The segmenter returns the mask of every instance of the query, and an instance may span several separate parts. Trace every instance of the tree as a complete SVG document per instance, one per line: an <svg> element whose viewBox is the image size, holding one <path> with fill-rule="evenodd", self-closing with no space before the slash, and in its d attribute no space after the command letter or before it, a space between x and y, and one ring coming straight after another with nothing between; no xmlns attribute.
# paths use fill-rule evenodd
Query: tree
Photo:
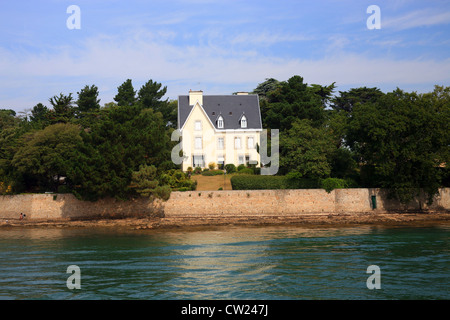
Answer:
<svg viewBox="0 0 450 320"><path fill-rule="evenodd" d="M138 98L137 98L139 106L144 109L147 108L152 108L155 112L159 112L163 115L163 120L167 127L172 128L176 128L177 114L177 101L175 100L169 102L168 99L164 100L161 100L167 91L167 87L165 85L163 88L161 83L155 82L153 80L149 80L141 87L138 93Z"/></svg>
<svg viewBox="0 0 450 320"><path fill-rule="evenodd" d="M173 190L179 190L184 191L191 190L195 190L197 184L195 180L191 180L189 176L185 173L179 169L171 169L161 174L160 179L161 184L167 185Z"/></svg>
<svg viewBox="0 0 450 320"><path fill-rule="evenodd" d="M350 179L355 182L359 181L358 166L353 153L349 148L341 147L336 149L329 156L329 160L331 168L330 177L334 178L345 179Z"/></svg>
<svg viewBox="0 0 450 320"><path fill-rule="evenodd" d="M138 93L138 100L143 108L152 108L156 111L159 111L158 108L161 104L161 99L166 93L168 87L163 87L161 90L162 84L157 82L153 82L153 80L149 80L141 87Z"/></svg>
<svg viewBox="0 0 450 320"><path fill-rule="evenodd" d="M97 86L93 85L89 86L87 85L79 92L77 92L78 96L77 104L79 113L83 113L87 112L98 111L100 108L100 99L98 99L98 94L99 94Z"/></svg>
<svg viewBox="0 0 450 320"><path fill-rule="evenodd" d="M165 120L168 127L171 128L176 128L177 126L178 105L178 100L172 100L168 102L167 107L166 109L161 111L163 115L164 120Z"/></svg>
<svg viewBox="0 0 450 320"><path fill-rule="evenodd" d="M154 166L141 165L138 171L134 171L132 174L132 186L141 196L155 198L159 198L164 200L168 200L170 196L171 190L170 186L161 184L157 172L157 168Z"/></svg>
<svg viewBox="0 0 450 320"><path fill-rule="evenodd" d="M51 125L42 130L31 132L23 136L22 146L16 152L12 160L12 164L21 174L26 175L36 183L41 189L48 189L56 191L61 177L67 177L72 170L79 147L82 141L79 127L72 124L59 123Z"/></svg>
<svg viewBox="0 0 450 320"><path fill-rule="evenodd" d="M31 114L30 119L32 122L39 123L44 123L48 122L49 110L48 108L41 103L39 103L33 107L31 111Z"/></svg>
<svg viewBox="0 0 450 320"><path fill-rule="evenodd" d="M119 106L130 106L135 104L137 100L136 97L136 92L133 87L131 79L127 79L122 85L118 87L118 92L116 96L114 97L114 101L116 101Z"/></svg>
<svg viewBox="0 0 450 320"><path fill-rule="evenodd" d="M120 103L106 103L104 108L99 108L98 89L95 85L86 86L78 92L77 106L75 108L72 94L55 96L49 99L52 110L40 103L31 110L30 122L17 116L13 110L0 110L0 181L13 186L15 191L27 191L58 190L60 177L64 177L65 189L74 193L79 199L94 200L105 197L113 197L125 199L136 195L135 189L131 188L133 172L138 172L142 166L154 166L157 170L157 178L167 171L176 167L171 160L171 150L175 142L170 141L171 126L176 126L176 101L161 100L167 89L156 82L149 81L140 89L138 101L130 79L120 86L115 100ZM159 185L155 190L155 196L165 198L170 192L170 186Z"/></svg>
<svg viewBox="0 0 450 320"><path fill-rule="evenodd" d="M92 123L90 129L81 133L84 142L83 147L78 154L77 164L73 176L77 178L74 182L75 188L74 192L80 199L93 200L104 197L128 198L134 192L131 186L132 172L139 171L140 166L145 165L149 166L153 165L159 169L170 157L170 140L162 118L162 114L151 109L142 109L136 105L130 106L113 106L105 110L96 122Z"/></svg>
<svg viewBox="0 0 450 320"><path fill-rule="evenodd" d="M362 87L358 88L353 88L347 91L339 91L340 96L333 98L331 106L334 110L340 111L344 111L348 113L351 113L353 109L357 104L372 103L376 102L379 98L383 96L383 92L379 89L375 87L373 88Z"/></svg>
<svg viewBox="0 0 450 320"><path fill-rule="evenodd" d="M16 172L15 168L10 164L17 150L18 146L18 141L22 133L20 129L16 127L12 126L7 128L3 127L0 131L0 182L3 182L9 185L13 184L15 190L20 189L19 185L21 184L21 175Z"/></svg>
<svg viewBox="0 0 450 320"><path fill-rule="evenodd" d="M326 118L325 106L323 102L329 98L325 94L329 87L325 87L322 91L316 86L311 87L304 83L302 77L298 76L294 76L286 81L280 83L276 90L267 92L268 103L261 109L263 125L266 128L277 129L281 132L285 130L289 130L294 122L298 119L310 119L315 127L323 124Z"/></svg>
<svg viewBox="0 0 450 320"><path fill-rule="evenodd" d="M6 185L12 185L15 192L16 191L22 191L22 181L23 183L22 175L18 173L16 169L11 165L12 160L20 145L21 137L28 132L33 129L33 126L24 118L17 117L15 110L3 109L0 112L0 182L2 182Z"/></svg>
<svg viewBox="0 0 450 320"><path fill-rule="evenodd" d="M10 127L15 125L17 121L15 117L16 116L16 112L14 110L8 109L0 109L0 130L4 129L5 128Z"/></svg>
<svg viewBox="0 0 450 320"><path fill-rule="evenodd" d="M360 161L376 179L375 183L380 187L390 189L390 195L405 203L409 201L419 194L421 190L426 194L430 204L441 183L441 165L449 162L449 146L448 123L450 123L450 101L448 93L448 89L436 88L433 93L421 95L414 92L408 93L398 89L382 96L375 102L354 105L347 138L347 142L358 156Z"/></svg>
<svg viewBox="0 0 450 320"><path fill-rule="evenodd" d="M267 94L272 91L276 90L280 85L279 81L273 78L266 78L264 82L260 83L253 91L252 93L254 94L258 94L259 98L265 100L267 100Z"/></svg>
<svg viewBox="0 0 450 320"><path fill-rule="evenodd" d="M328 106L335 88L336 88L335 83L334 81L332 84L327 86L323 86L318 84L311 84L310 86L310 90L315 94L321 97L321 102L323 107Z"/></svg>
<svg viewBox="0 0 450 320"><path fill-rule="evenodd" d="M295 120L291 128L282 135L280 135L280 143L283 147L280 152L280 172L285 174L291 171L297 172L300 177L315 179L329 177L332 169L328 158L332 155L336 148L331 135L327 128L323 126L318 128L314 126L312 121L307 119Z"/></svg>
<svg viewBox="0 0 450 320"><path fill-rule="evenodd" d="M49 101L53 107L53 113L51 116L52 123L67 122L74 117L75 110L73 104L73 98L71 93L68 95L63 95L61 92L59 96L55 96L49 99Z"/></svg>

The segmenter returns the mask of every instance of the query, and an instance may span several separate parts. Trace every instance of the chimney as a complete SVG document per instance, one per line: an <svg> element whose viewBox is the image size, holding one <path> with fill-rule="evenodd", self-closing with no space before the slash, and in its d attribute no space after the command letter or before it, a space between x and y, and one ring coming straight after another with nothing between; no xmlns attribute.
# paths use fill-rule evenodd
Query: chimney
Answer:
<svg viewBox="0 0 450 320"><path fill-rule="evenodd" d="M195 105L198 100L199 105L203 105L203 91L199 90L200 91L194 91L190 90L189 93L189 105Z"/></svg>

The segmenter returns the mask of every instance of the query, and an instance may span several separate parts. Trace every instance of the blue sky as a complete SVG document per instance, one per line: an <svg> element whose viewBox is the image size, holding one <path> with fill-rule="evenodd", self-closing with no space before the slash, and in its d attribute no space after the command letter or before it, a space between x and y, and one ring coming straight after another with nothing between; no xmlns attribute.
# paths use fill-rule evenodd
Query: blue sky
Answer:
<svg viewBox="0 0 450 320"><path fill-rule="evenodd" d="M408 91L427 92L432 90L435 84L450 86L450 1L444 1L364 0L306 1L251 1L171 0L139 1L74 0L14 1L0 0L0 108L9 108L19 111L30 109L39 102L49 106L48 99L60 93L76 95L84 86L94 84L99 87L101 104L113 101L117 88L127 79L131 79L137 91L149 78L168 87L167 98L174 99L192 89L203 90L205 94L230 94L236 91L250 91L267 78L275 78L281 81L296 75L304 76L305 82L326 85L336 82L337 92L363 86L377 87L386 92L398 87ZM378 5L381 15L381 29L368 29L366 23L371 14L365 11L371 5ZM71 4L80 7L80 29L67 29L66 20L72 15L66 11Z"/></svg>

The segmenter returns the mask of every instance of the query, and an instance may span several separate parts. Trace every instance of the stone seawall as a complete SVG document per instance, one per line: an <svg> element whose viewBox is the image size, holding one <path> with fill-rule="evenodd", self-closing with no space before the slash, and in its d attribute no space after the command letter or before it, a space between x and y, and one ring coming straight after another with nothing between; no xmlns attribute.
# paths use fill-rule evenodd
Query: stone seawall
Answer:
<svg viewBox="0 0 450 320"><path fill-rule="evenodd" d="M374 212L378 213L412 211L423 209L436 212L450 212L450 188L441 189L433 204L428 208L425 199L418 199L404 206L396 201L388 199L386 191L381 189L362 189L336 189L329 193L321 189L281 190L216 191L204 191L172 192L170 199L166 203L158 200L152 201L143 198L129 201L121 201L113 199L103 199L95 202L81 201L70 194L28 194L5 196L0 196L0 219L17 219L21 213L25 213L28 219L36 220L43 219L49 220L68 219L115 218L124 218L157 216L169 218L186 217L228 217L251 216L298 216L304 214L365 213ZM373 208L372 196L376 197L376 208Z"/></svg>
<svg viewBox="0 0 450 320"><path fill-rule="evenodd" d="M116 218L138 217L163 214L161 203L157 201L152 202L148 199L143 198L129 201L122 201L114 199L102 199L96 202L84 201L79 200L71 194L22 194L20 195L0 196L0 219L15 219L19 217L20 213L26 214L26 219L45 219L49 220L68 219Z"/></svg>
<svg viewBox="0 0 450 320"><path fill-rule="evenodd" d="M381 189L356 188L352 189L337 189L328 193L322 189L270 190L202 191L176 192L172 194L170 199L165 205L165 217L201 215L216 216L262 215L283 216L287 215L345 213L362 213L375 212L379 213L390 212L418 211L422 209L439 212L445 212L450 210L450 188L443 188L432 205L428 208L425 197L404 205L394 200L388 199L386 190ZM373 208L372 196L375 196L376 208Z"/></svg>

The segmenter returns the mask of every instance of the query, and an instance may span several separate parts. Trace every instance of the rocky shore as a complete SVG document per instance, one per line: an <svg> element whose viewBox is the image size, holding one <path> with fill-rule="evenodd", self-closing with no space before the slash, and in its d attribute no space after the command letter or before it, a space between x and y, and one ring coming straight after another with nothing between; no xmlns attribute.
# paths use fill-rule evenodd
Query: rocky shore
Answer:
<svg viewBox="0 0 450 320"><path fill-rule="evenodd" d="M450 213L379 213L341 214L315 214L292 216L263 216L217 217L182 217L172 218L150 217L135 218L109 219L69 220L40 220L14 219L4 220L0 222L0 228L46 227L67 228L114 227L138 230L157 229L171 229L228 226L274 226L278 225L295 226L334 226L378 225L397 226L403 225L422 226L441 224L446 224L450 225Z"/></svg>

